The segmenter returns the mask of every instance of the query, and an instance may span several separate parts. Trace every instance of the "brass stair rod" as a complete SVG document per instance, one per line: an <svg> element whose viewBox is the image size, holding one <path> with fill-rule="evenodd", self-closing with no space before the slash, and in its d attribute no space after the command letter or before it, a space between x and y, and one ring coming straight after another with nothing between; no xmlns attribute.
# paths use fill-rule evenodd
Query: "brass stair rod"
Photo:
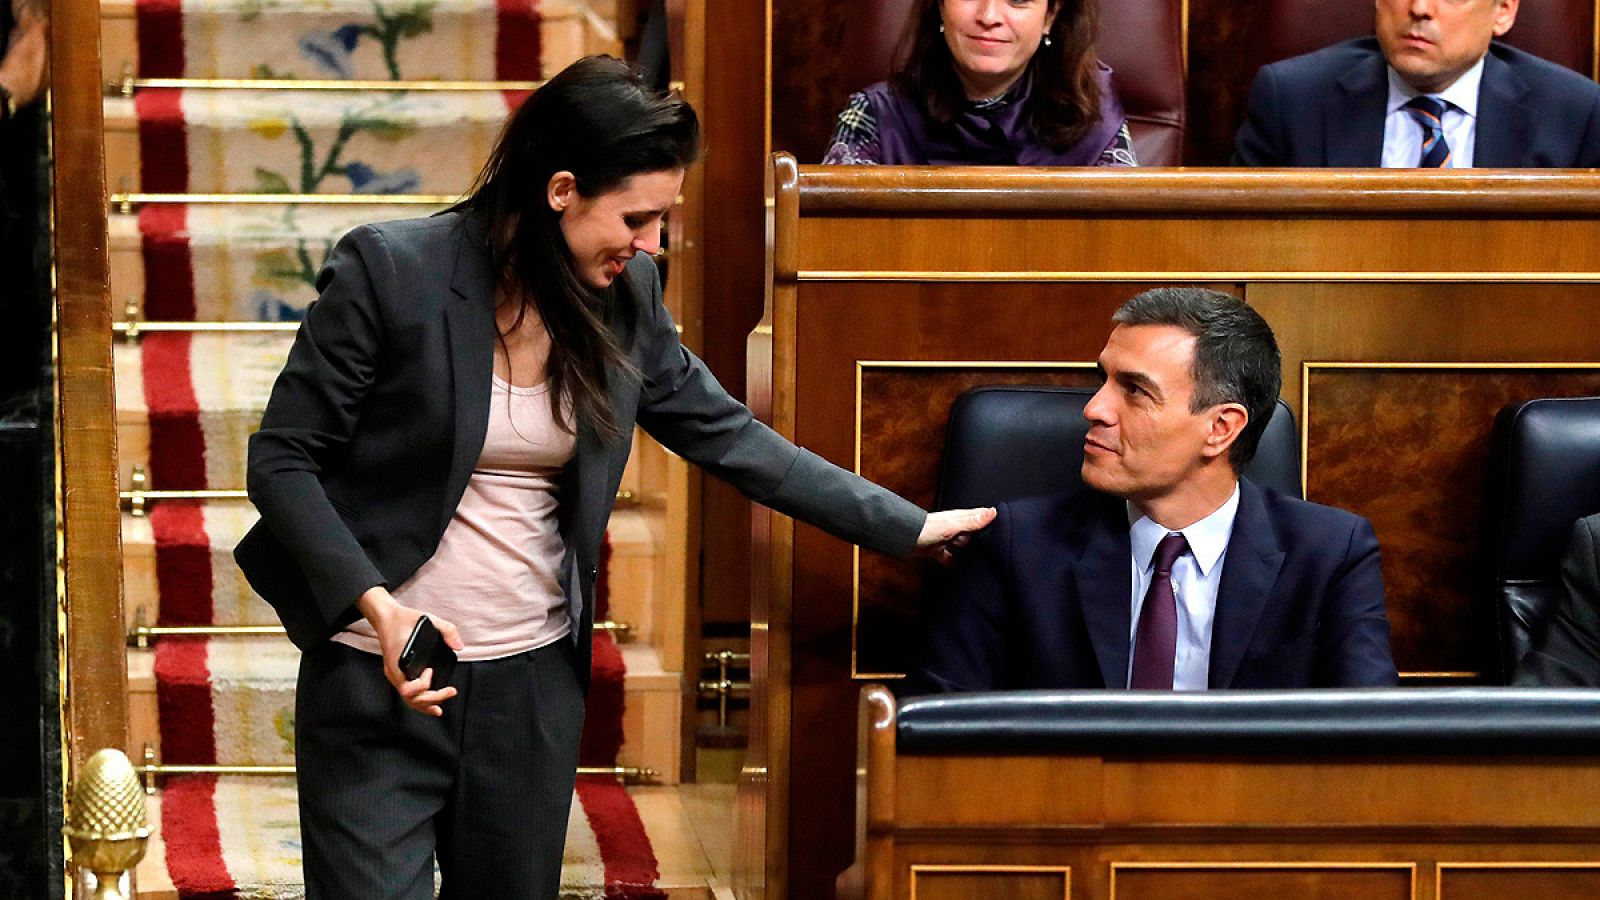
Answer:
<svg viewBox="0 0 1600 900"><path fill-rule="evenodd" d="M136 464L131 468L130 479L131 489L118 492L124 508L137 518L147 515L149 504L161 500L185 499L198 500L236 500L249 499L245 490L153 490L146 487L149 481L147 469L142 465ZM639 498L632 490L618 490L614 504L619 507L631 507L638 504Z"/></svg>
<svg viewBox="0 0 1600 900"><path fill-rule="evenodd" d="M131 67L120 81L107 83L107 94L131 97L140 89L292 91L361 92L381 91L396 92L486 92L531 91L542 85L542 81L444 80L399 80L259 79L141 78L131 77Z"/></svg>
<svg viewBox="0 0 1600 900"><path fill-rule="evenodd" d="M449 206L461 200L460 195L418 194L359 194L231 193L162 193L116 192L109 195L109 202L114 211L124 214L131 214L137 206L151 204L220 205L320 205L333 206L346 205Z"/></svg>
<svg viewBox="0 0 1600 900"><path fill-rule="evenodd" d="M157 778L178 775L232 775L254 777L293 776L296 770L295 765L198 765L164 764L157 762L153 744L146 743L144 750L144 763L136 768L148 796L156 792L155 782ZM618 766L614 767L579 767L576 774L583 776L615 778L629 784L647 783L659 779L660 773L652 768Z"/></svg>
<svg viewBox="0 0 1600 900"><path fill-rule="evenodd" d="M134 623L127 636L127 645L139 649L148 649L152 639L170 636L210 636L225 637L280 636L286 633L282 626L272 625L207 625L185 626L153 626L146 624L147 618L145 608L141 606L135 610ZM595 630L614 633L619 641L625 641L634 628L630 623L606 620L594 623Z"/></svg>
<svg viewBox="0 0 1600 900"><path fill-rule="evenodd" d="M300 324L296 321L278 322L238 322L216 321L190 322L174 321L125 321L112 323L113 333L132 339L144 332L170 332L249 333L291 333L297 330Z"/></svg>

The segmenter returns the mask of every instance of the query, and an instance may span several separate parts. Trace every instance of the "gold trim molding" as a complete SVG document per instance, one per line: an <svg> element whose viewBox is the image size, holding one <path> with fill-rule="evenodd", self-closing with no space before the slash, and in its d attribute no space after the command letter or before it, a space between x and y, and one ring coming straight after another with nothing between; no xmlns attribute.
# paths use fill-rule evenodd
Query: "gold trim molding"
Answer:
<svg viewBox="0 0 1600 900"><path fill-rule="evenodd" d="M1600 272L1456 271L1313 271L1296 270L1274 271L1250 270L1226 271L1152 271L1094 270L1060 271L1034 270L999 271L862 270L798 270L795 279L800 282L903 282L1013 283L1144 282L1357 283L1583 284L1600 282Z"/></svg>
<svg viewBox="0 0 1600 900"><path fill-rule="evenodd" d="M909 886L910 900L917 900L918 876L924 874L989 874L993 875L1010 874L1033 875L1042 874L1061 875L1063 889L1062 900L1071 900L1071 866L976 864L911 864L909 868Z"/></svg>
<svg viewBox="0 0 1600 900"><path fill-rule="evenodd" d="M1445 870L1472 871L1515 870L1540 871L1580 870L1585 869L1600 870L1600 862L1589 861L1441 861L1435 865L1435 900L1445 900L1444 883Z"/></svg>
<svg viewBox="0 0 1600 900"><path fill-rule="evenodd" d="M1409 882L1409 895L1412 900L1417 900L1417 863L1386 861L1311 861L1289 862L1267 861L1198 861L1122 862L1112 861L1110 865L1109 894L1111 900L1116 900L1118 871L1208 871L1227 870L1250 871L1363 871L1397 871L1407 873Z"/></svg>

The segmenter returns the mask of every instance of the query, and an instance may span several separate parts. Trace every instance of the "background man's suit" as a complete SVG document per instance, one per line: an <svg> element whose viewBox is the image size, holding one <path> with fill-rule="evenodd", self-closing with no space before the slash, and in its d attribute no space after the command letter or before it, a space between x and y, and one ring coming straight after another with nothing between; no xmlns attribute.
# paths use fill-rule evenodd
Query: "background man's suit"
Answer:
<svg viewBox="0 0 1600 900"><path fill-rule="evenodd" d="M1236 139L1235 162L1249 166L1376 167L1381 163L1388 94L1387 64L1376 39L1369 36L1262 67L1251 89L1247 118ZM1486 57L1481 85L1473 163L1478 168L1583 168L1600 166L1600 86L1577 73L1508 46L1493 43Z"/></svg>
<svg viewBox="0 0 1600 900"><path fill-rule="evenodd" d="M1514 683L1521 685L1543 685L1600 687L1600 513L1577 521L1561 564L1561 577L1564 594L1554 613L1542 640L1519 664Z"/></svg>
<svg viewBox="0 0 1600 900"><path fill-rule="evenodd" d="M952 595L930 610L927 638L912 685L935 691L1126 687L1129 660L1132 577L1128 512L1125 501L1086 489L1079 492L1000 504L995 524L975 537L955 574ZM1398 681L1391 653L1376 538L1369 523L1354 514L1289 498L1241 479L1239 505L1222 572L1214 620L1209 673L1210 688L1280 688L1391 685Z"/></svg>

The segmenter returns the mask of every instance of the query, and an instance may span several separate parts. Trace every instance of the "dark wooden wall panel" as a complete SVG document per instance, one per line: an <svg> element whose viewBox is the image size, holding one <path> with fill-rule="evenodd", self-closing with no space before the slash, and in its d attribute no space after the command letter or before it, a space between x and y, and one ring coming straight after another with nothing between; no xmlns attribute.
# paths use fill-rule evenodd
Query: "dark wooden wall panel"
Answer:
<svg viewBox="0 0 1600 900"><path fill-rule="evenodd" d="M961 871L947 872L913 870L911 875L912 895L919 900L972 900L976 898L1005 898L1009 900L1068 900L1070 893L1070 875L1068 871L1049 872L1006 871L1004 866L981 872Z"/></svg>
<svg viewBox="0 0 1600 900"><path fill-rule="evenodd" d="M1402 671L1471 671L1497 677L1494 613L1483 600L1482 502L1493 417L1503 406L1539 397L1600 395L1600 370L1341 368L1313 368L1308 375L1305 418L1308 499L1360 513L1372 522L1380 542L1394 653Z"/></svg>
<svg viewBox="0 0 1600 900"><path fill-rule="evenodd" d="M1270 898L1274 900L1413 900L1411 869L1374 864L1372 868L1208 868L1132 869L1117 872L1111 900L1217 900L1221 898Z"/></svg>
<svg viewBox="0 0 1600 900"><path fill-rule="evenodd" d="M745 398L746 339L762 315L765 265L763 196L767 162L762 137L765 133L766 11L763 4L740 0L706 0L706 89L702 117L705 137L704 180L706 203L704 237L703 358L732 396ZM738 628L749 623L750 581L750 505L738 492L716 478L701 479L702 614L705 625L730 624Z"/></svg>
<svg viewBox="0 0 1600 900"><path fill-rule="evenodd" d="M1505 900L1509 898L1536 898L1540 900L1592 900L1600 895L1600 865L1591 864L1562 867L1558 864L1513 864L1503 868L1441 867L1437 900Z"/></svg>

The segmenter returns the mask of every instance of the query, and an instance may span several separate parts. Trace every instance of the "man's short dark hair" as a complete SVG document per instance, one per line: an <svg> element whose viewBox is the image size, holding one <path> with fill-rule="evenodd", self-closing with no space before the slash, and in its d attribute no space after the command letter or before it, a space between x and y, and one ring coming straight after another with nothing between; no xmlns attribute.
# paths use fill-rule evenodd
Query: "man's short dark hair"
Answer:
<svg viewBox="0 0 1600 900"><path fill-rule="evenodd" d="M1195 391L1190 409L1193 413L1223 403L1243 404L1249 416L1246 426L1230 448L1229 459L1235 471L1240 473L1254 456L1281 390L1281 355L1272 331L1263 317L1240 298L1218 291L1187 286L1148 290L1126 301L1111 317L1119 325L1169 325L1181 328L1196 338L1193 372Z"/></svg>

